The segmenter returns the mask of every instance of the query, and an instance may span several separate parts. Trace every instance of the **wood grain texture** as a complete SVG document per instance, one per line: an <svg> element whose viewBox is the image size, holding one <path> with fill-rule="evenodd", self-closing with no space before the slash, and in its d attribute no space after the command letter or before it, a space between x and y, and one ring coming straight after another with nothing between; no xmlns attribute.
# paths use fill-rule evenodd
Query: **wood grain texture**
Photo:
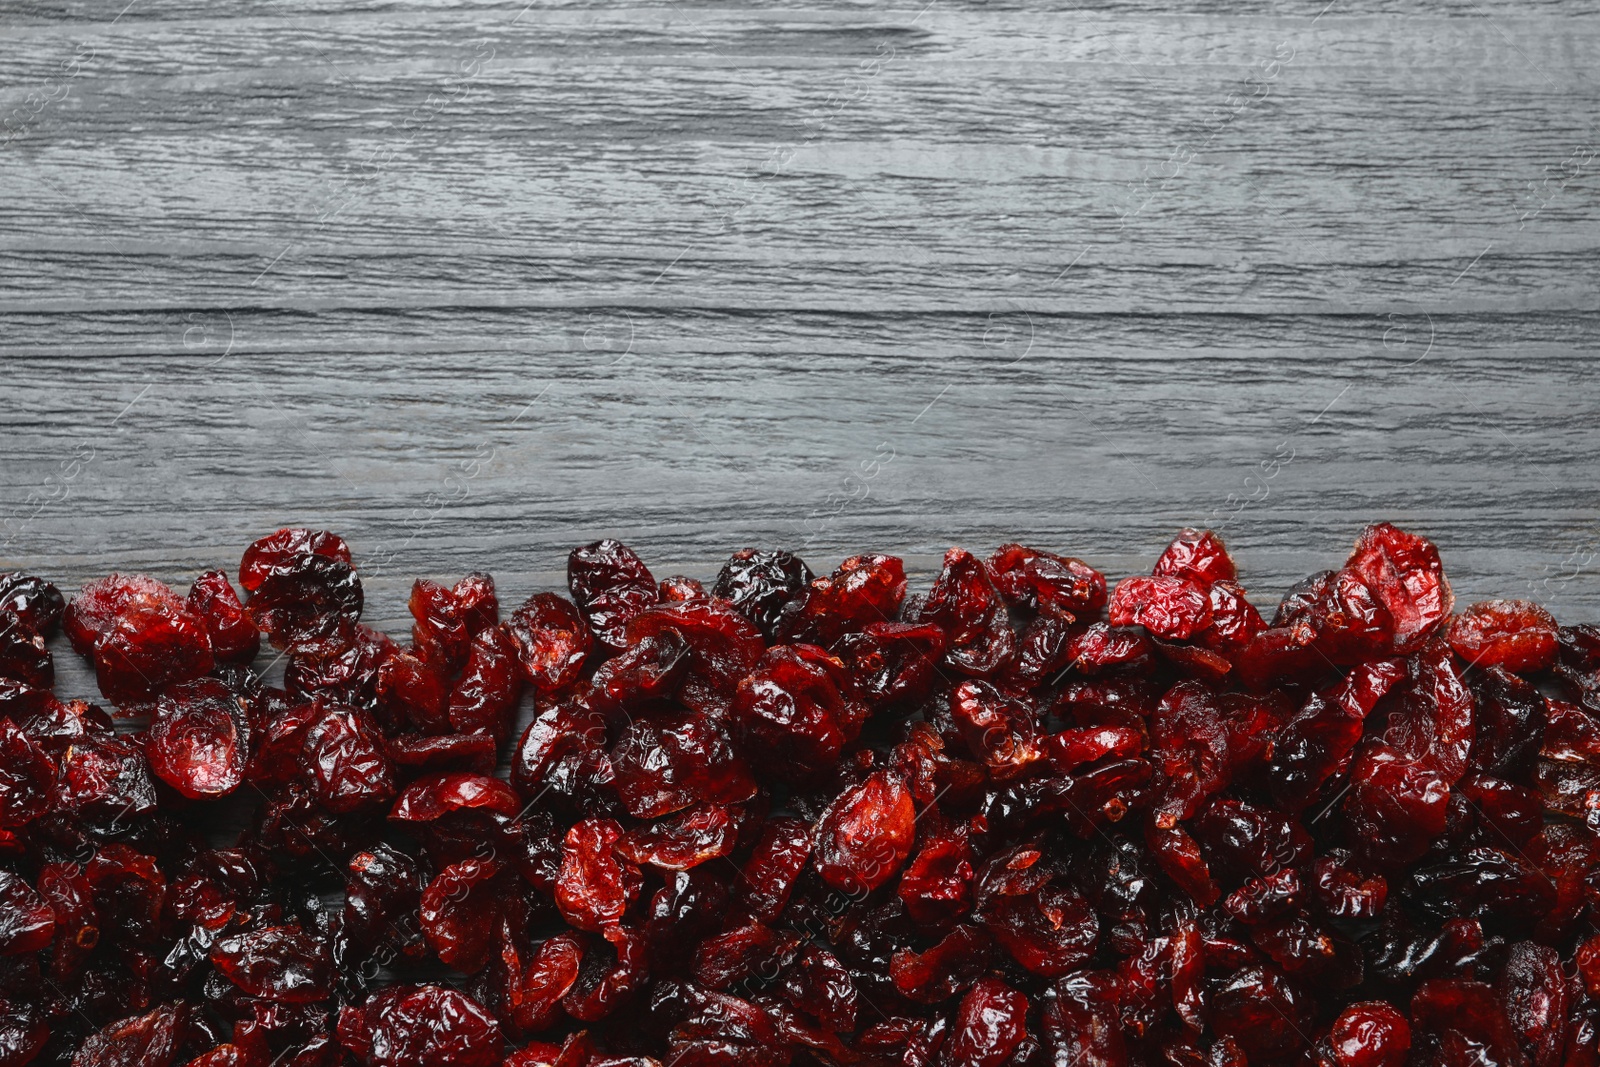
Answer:
<svg viewBox="0 0 1600 1067"><path fill-rule="evenodd" d="M397 626L409 578L489 568L513 597L559 582L567 549L605 534L632 542L659 571L710 576L729 550L748 544L800 546L820 570L859 548L899 549L925 574L945 547L1023 539L1086 556L1116 575L1142 569L1176 526L1222 524L1260 601L1270 604L1294 578L1337 561L1363 522L1389 517L1438 539L1460 596L1533 595L1569 619L1600 617L1600 181L1600 5L1585 2L1083 3L815 5L269 3L11 3L0 16L0 565L35 568L70 586L119 566L185 582L275 526L305 522L341 530L364 559L375 619Z"/></svg>

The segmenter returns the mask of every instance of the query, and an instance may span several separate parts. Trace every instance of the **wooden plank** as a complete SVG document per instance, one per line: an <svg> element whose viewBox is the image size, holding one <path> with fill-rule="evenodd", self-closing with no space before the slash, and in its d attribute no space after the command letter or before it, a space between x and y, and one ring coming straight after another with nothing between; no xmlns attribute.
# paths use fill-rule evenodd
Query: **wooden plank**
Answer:
<svg viewBox="0 0 1600 1067"><path fill-rule="evenodd" d="M558 584L566 550L603 534L629 539L658 570L709 577L729 550L749 544L801 546L820 569L861 548L899 550L925 578L945 546L1022 539L1084 555L1116 575L1141 570L1177 526L1223 523L1258 600L1269 605L1299 575L1337 562L1363 521L1391 517L1437 538L1461 596L1533 595L1570 619L1600 612L1600 400L1590 355L1600 337L1596 109L1600 6L1578 3L1220 5L983 5L626 5L242 4L225 14L189 0L11 5L0 45L0 435L0 565L38 568L70 586L119 566L185 583L276 525L311 522L341 530L367 563L373 619L398 629L409 577L493 569L512 598Z"/></svg>

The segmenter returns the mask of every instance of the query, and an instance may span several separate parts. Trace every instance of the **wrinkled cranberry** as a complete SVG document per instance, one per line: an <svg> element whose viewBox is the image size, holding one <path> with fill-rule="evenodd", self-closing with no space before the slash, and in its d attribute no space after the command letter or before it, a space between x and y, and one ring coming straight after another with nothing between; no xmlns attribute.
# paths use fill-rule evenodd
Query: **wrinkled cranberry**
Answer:
<svg viewBox="0 0 1600 1067"><path fill-rule="evenodd" d="M182 1004L165 1004L146 1014L125 1018L104 1027L84 1041L73 1061L73 1067L164 1067L172 1061L182 1037L182 1028L188 1012Z"/></svg>
<svg viewBox="0 0 1600 1067"><path fill-rule="evenodd" d="M1344 1010L1333 1024L1331 1040L1338 1067L1404 1067L1411 1044L1410 1026L1403 1015L1389 1003L1381 1001L1355 1003Z"/></svg>
<svg viewBox="0 0 1600 1067"><path fill-rule="evenodd" d="M211 948L211 960L228 980L249 995L288 1003L310 1003L324 1000L330 992L332 966L326 945L299 927L277 926L222 938Z"/></svg>
<svg viewBox="0 0 1600 1067"><path fill-rule="evenodd" d="M1140 625L1156 636L1178 640L1186 639L1209 626L1212 620L1210 601L1204 588L1189 579L1169 576L1153 577L1134 576L1119 582L1110 599L1109 618L1113 626Z"/></svg>
<svg viewBox="0 0 1600 1067"><path fill-rule="evenodd" d="M364 713L353 709L333 707L307 730L300 757L309 775L318 801L333 813L345 813L386 803L395 793L393 770L376 726Z"/></svg>
<svg viewBox="0 0 1600 1067"><path fill-rule="evenodd" d="M903 562L893 555L850 556L830 577L814 579L803 595L789 602L776 628L774 636L781 640L810 642L827 648L847 632L858 632L871 623L895 621L905 596L906 582Z"/></svg>
<svg viewBox="0 0 1600 1067"><path fill-rule="evenodd" d="M769 642L774 639L776 626L787 604L801 595L813 579L812 572L800 558L788 552L746 549L735 553L723 567L712 589L712 595L725 599L738 611L758 627Z"/></svg>
<svg viewBox="0 0 1600 1067"><path fill-rule="evenodd" d="M838 683L844 667L814 645L778 646L768 649L754 669L738 685L734 708L748 749L759 755L773 772L788 778L790 768L817 769L831 766L858 731L864 711L847 700Z"/></svg>
<svg viewBox="0 0 1600 1067"><path fill-rule="evenodd" d="M818 872L829 885L846 892L871 891L889 880L907 860L913 840L916 813L910 794L897 776L888 771L877 771L861 784L838 797L816 824L813 860Z"/></svg>
<svg viewBox="0 0 1600 1067"><path fill-rule="evenodd" d="M502 1044L499 1025L476 1001L456 990L427 985L390 987L360 1006L345 1006L339 1012L337 1028L339 1043L368 1067L493 1067L501 1062Z"/></svg>
<svg viewBox="0 0 1600 1067"><path fill-rule="evenodd" d="M619 859L614 849L623 832L614 819L589 819L574 825L567 833L561 866L555 889L556 904L570 924L582 930L598 931L621 920L624 911L641 890L642 881L637 869Z"/></svg>
<svg viewBox="0 0 1600 1067"><path fill-rule="evenodd" d="M577 607L557 594L541 593L530 597L511 617L507 626L515 641L525 678L540 693L553 695L573 683L582 669L590 648L591 638Z"/></svg>
<svg viewBox="0 0 1600 1067"><path fill-rule="evenodd" d="M618 840L615 847L619 854L640 867L647 864L670 870L686 870L702 863L729 855L737 842L737 828L728 810L716 805L704 805L668 817L648 826L631 831Z"/></svg>
<svg viewBox="0 0 1600 1067"><path fill-rule="evenodd" d="M1496 666L1515 672L1536 672L1547 668L1554 662L1557 651L1557 623L1550 613L1529 601L1497 600L1473 604L1451 620L1448 633L1449 644L1455 653L1471 665L1487 667Z"/></svg>
<svg viewBox="0 0 1600 1067"><path fill-rule="evenodd" d="M221 797L233 791L244 781L249 733L247 718L238 698L219 681L206 679L171 687L157 703L148 736L146 751L152 773L190 799Z"/></svg>
<svg viewBox="0 0 1600 1067"><path fill-rule="evenodd" d="M260 648L260 635L254 622L245 610L225 573L219 569L203 573L195 580L189 592L188 603L192 611L203 620L216 660L248 662L254 658Z"/></svg>
<svg viewBox="0 0 1600 1067"><path fill-rule="evenodd" d="M51 906L20 876L9 871L0 871L0 955L18 955L35 952L51 943L55 933L55 917Z"/></svg>
<svg viewBox="0 0 1600 1067"><path fill-rule="evenodd" d="M0 619L7 615L14 617L34 632L46 637L52 636L60 625L65 609L65 600L54 583L19 571L0 575Z"/></svg>
<svg viewBox="0 0 1600 1067"><path fill-rule="evenodd" d="M301 528L284 528L254 542L245 550L241 562L239 575L241 587L252 593L259 589L274 567L297 555L316 554L347 564L353 563L351 553L343 539L332 533Z"/></svg>
<svg viewBox="0 0 1600 1067"><path fill-rule="evenodd" d="M596 641L610 649L620 649L626 646L625 633L628 622L646 608L657 602L658 594L655 580L646 566L634 552L619 541L606 539L573 550L568 559L568 586Z"/></svg>
<svg viewBox="0 0 1600 1067"><path fill-rule="evenodd" d="M303 553L288 556L264 569L247 605L249 615L275 648L284 649L337 634L342 626L358 622L364 604L363 589L354 567L348 562L322 554Z"/></svg>
<svg viewBox="0 0 1600 1067"><path fill-rule="evenodd" d="M1416 650L1432 631L1449 615L1454 598L1445 578L1437 549L1426 539L1404 532L1386 522L1366 527L1346 565L1377 597L1392 619L1393 651L1403 654Z"/></svg>
<svg viewBox="0 0 1600 1067"><path fill-rule="evenodd" d="M502 867L493 859L469 858L442 868L421 895L419 913L423 934L441 961L459 971L470 973L482 968L489 957L492 935L499 919L499 904L503 893L497 883Z"/></svg>

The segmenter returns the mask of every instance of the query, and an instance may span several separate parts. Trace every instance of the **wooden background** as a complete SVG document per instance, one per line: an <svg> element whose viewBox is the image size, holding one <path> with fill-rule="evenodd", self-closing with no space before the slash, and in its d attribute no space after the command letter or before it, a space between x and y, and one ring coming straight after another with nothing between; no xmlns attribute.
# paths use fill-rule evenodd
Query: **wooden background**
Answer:
<svg viewBox="0 0 1600 1067"><path fill-rule="evenodd" d="M132 0L6 0L0 27L0 566L39 570L67 588L116 568L146 570L184 587L201 568L235 565L245 542L285 523L331 527L351 539L366 572L371 618L397 631L410 578L492 569L509 600L558 582L569 547L607 534L624 538L658 570L710 577L731 548L798 546L820 572L858 549L899 549L925 574L944 547L1019 539L1084 556L1117 576L1141 569L1179 525L1221 524L1264 608L1297 576L1338 562L1363 522L1391 518L1437 539L1461 597L1535 596L1571 620L1600 618L1600 285L1600 5L1579 0L1171 2L847 4L542 3ZM67 691L88 683L66 654Z"/></svg>

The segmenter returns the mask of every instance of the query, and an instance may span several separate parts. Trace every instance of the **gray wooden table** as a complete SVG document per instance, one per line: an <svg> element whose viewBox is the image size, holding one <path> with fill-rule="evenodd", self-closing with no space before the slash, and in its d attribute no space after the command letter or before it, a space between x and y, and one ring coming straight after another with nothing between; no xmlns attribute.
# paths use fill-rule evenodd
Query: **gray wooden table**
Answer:
<svg viewBox="0 0 1600 1067"><path fill-rule="evenodd" d="M1600 618L1600 298L1600 9L1594 2L1315 0L1305 3L987 3L744 5L390 2L141 0L8 0L0 19L0 564L42 571L68 586L120 567L183 583L284 523L328 526L350 537L365 566L373 618L397 628L410 577L492 569L511 598L557 582L569 547L606 534L627 539L661 572L710 576L731 548L798 545L819 571L861 548L900 550L925 572L945 546L1019 539L1086 556L1116 576L1140 569L1181 524L1221 526L1263 605L1305 572L1336 564L1364 521L1388 517L1437 539L1461 597L1535 596L1569 619Z"/></svg>

